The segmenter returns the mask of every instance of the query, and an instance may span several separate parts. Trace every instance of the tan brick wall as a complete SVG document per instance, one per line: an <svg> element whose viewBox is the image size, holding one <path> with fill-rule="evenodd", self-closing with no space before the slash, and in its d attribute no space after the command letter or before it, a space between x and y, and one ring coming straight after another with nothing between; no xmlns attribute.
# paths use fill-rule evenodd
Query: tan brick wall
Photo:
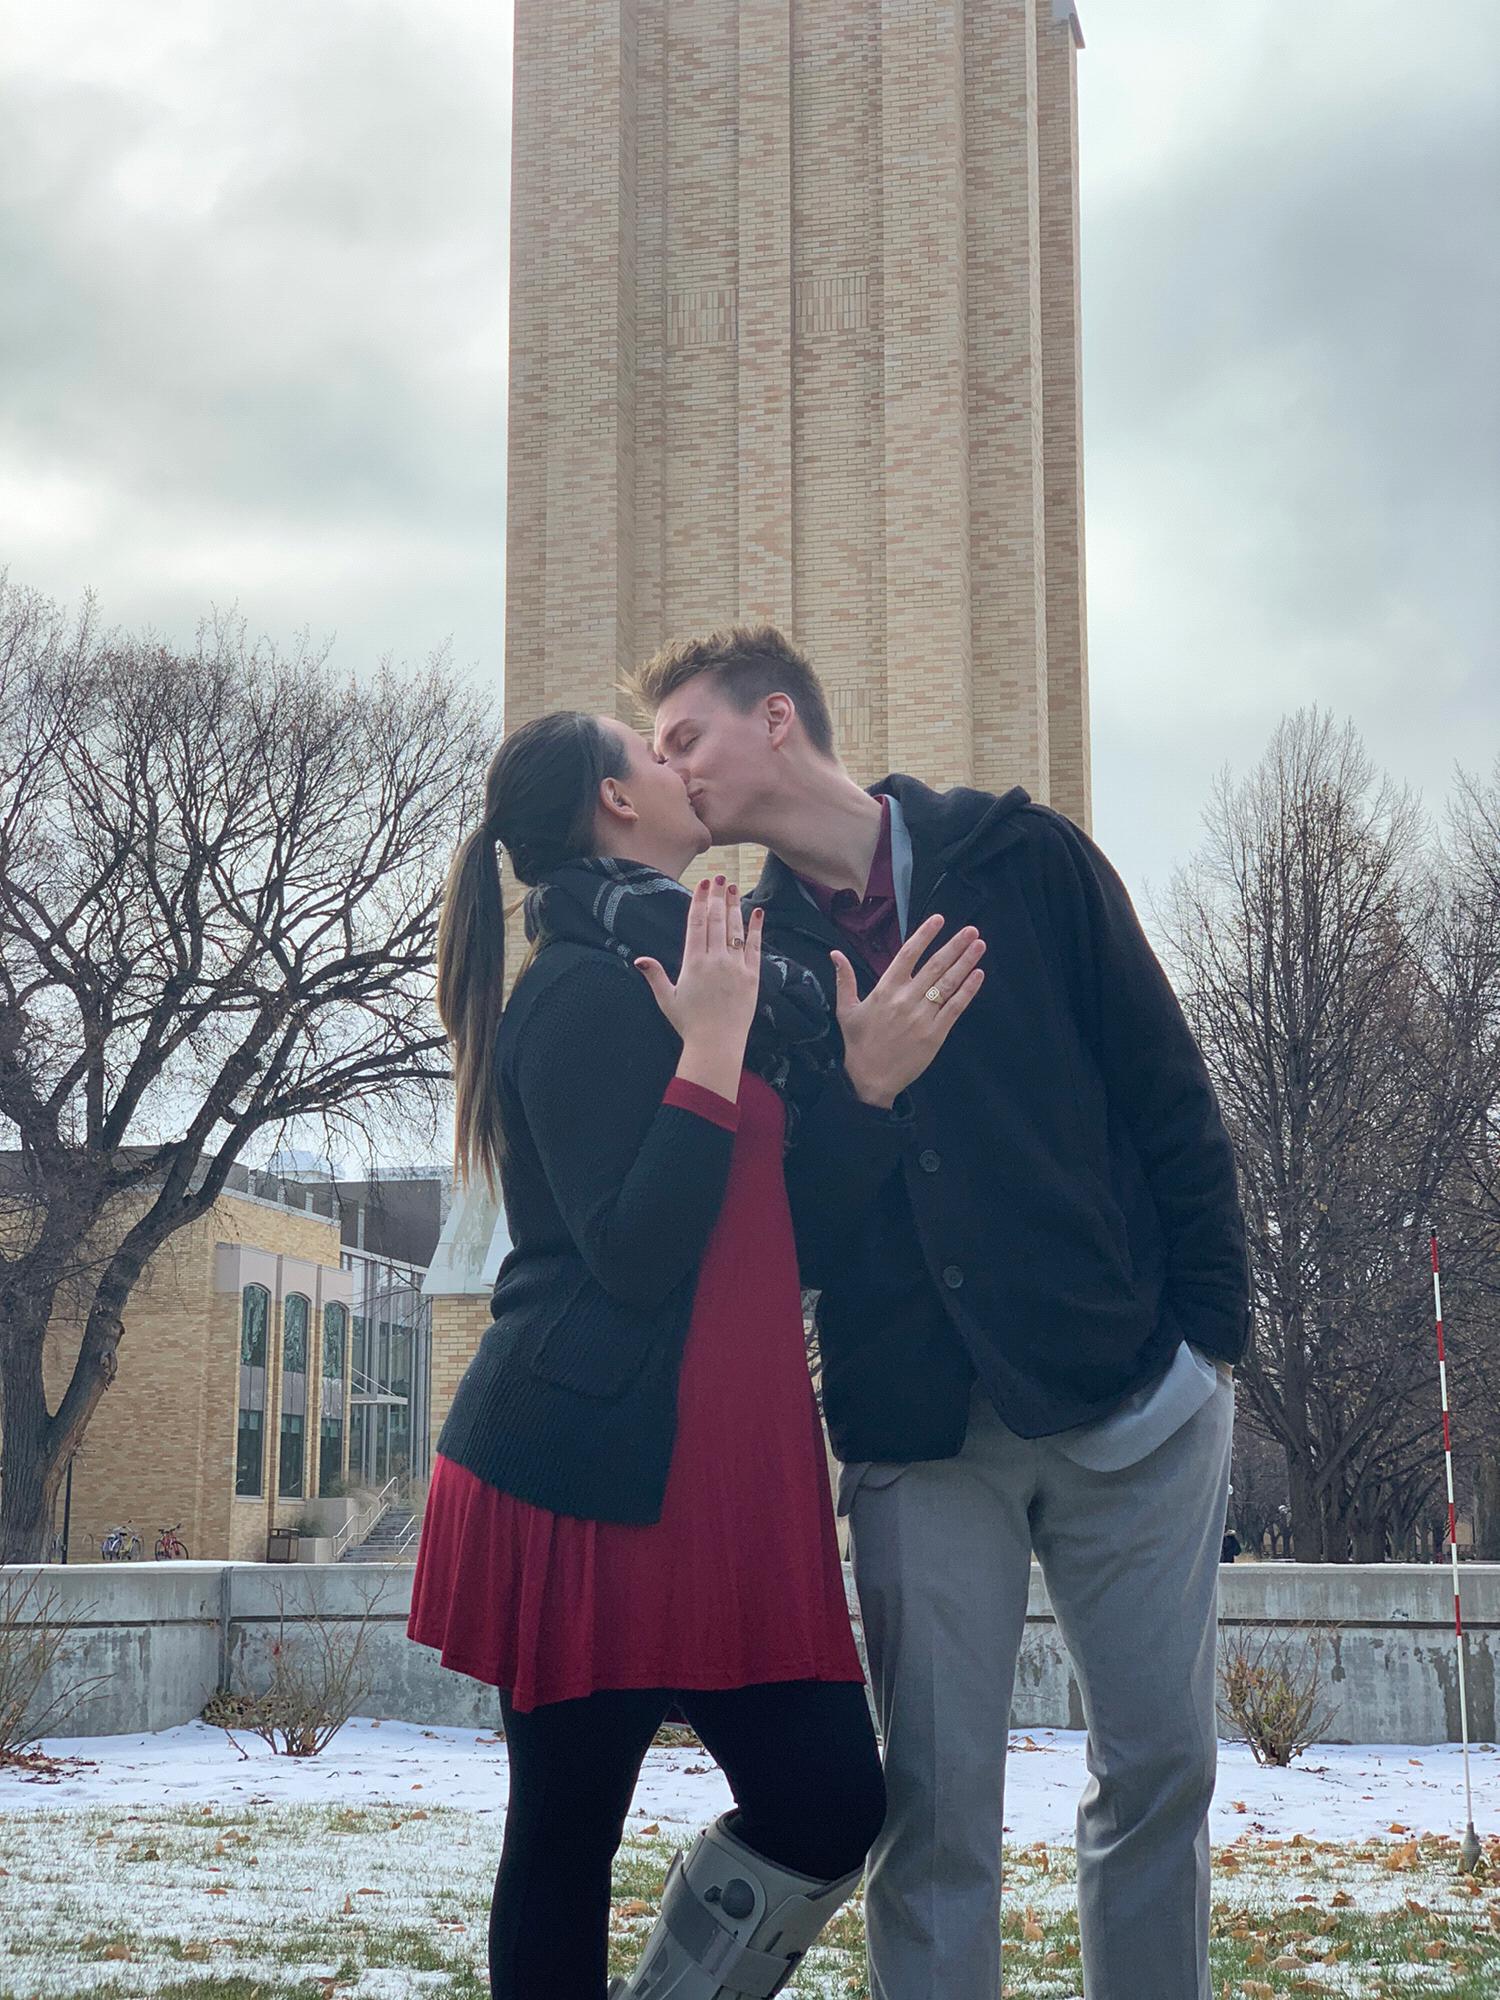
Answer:
<svg viewBox="0 0 1500 2000"><path fill-rule="evenodd" d="M269 1527L295 1522L303 1500L277 1497L284 1297L297 1290L311 1299L309 1366L312 1376L304 1480L305 1496L316 1493L318 1404L323 1302L348 1299L348 1278L339 1268L339 1229L332 1221L226 1193L207 1215L174 1236L148 1264L126 1307L116 1380L101 1398L75 1460L70 1545L74 1559L88 1560L106 1529L131 1520L149 1560L158 1527L179 1522L193 1557L263 1559ZM234 1496L241 1294L220 1287L237 1277L265 1282L270 1293L264 1491L256 1500ZM55 1408L78 1352L78 1328L58 1321L48 1333L45 1380L50 1404Z"/></svg>
<svg viewBox="0 0 1500 2000"><path fill-rule="evenodd" d="M1049 653L1066 663L1066 672L1048 672L1052 803L1089 831L1092 824L1084 549L1078 141L1076 74L1077 52L1072 33L1054 30L1048 4L1037 8L1037 62L1042 344L1044 397L1046 560L1046 613Z"/></svg>
<svg viewBox="0 0 1500 2000"><path fill-rule="evenodd" d="M434 1448L453 1401L461 1377L477 1349L481 1337L491 1319L489 1296L439 1295L431 1298L431 1356L430 1387L431 1429Z"/></svg>
<svg viewBox="0 0 1500 2000"><path fill-rule="evenodd" d="M850 767L865 780L896 764L939 782L1022 783L1086 823L1089 809L1079 377L1076 78L1073 33L1042 0L517 0L512 232L506 714L511 722L560 704L617 709L614 677L668 636L763 612L791 628L826 676ZM707 860L747 875L756 857L719 850Z"/></svg>

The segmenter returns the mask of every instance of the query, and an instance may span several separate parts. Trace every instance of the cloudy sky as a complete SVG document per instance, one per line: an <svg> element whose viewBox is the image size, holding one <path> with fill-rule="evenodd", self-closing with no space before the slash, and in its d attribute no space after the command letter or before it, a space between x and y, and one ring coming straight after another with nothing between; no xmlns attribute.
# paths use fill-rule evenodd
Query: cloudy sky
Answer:
<svg viewBox="0 0 1500 2000"><path fill-rule="evenodd" d="M1407 0L1085 1L1081 62L1090 600L1097 832L1139 894L1191 850L1214 771L1253 761L1279 713L1314 699L1354 718L1384 765L1440 803L1455 760L1486 764L1500 745L1500 198L1500 7L1433 14ZM510 0L51 0L9 10L0 55L0 560L15 578L70 601L92 587L107 619L186 637L205 609L236 604L259 630L336 636L338 657L357 667L387 649L416 659L445 639L477 675L498 677L503 590Z"/></svg>

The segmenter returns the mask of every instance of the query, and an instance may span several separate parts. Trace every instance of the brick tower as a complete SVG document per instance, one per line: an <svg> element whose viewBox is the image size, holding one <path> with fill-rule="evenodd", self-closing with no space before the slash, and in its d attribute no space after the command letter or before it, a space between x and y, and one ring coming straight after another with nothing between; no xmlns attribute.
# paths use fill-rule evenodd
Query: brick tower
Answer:
<svg viewBox="0 0 1500 2000"><path fill-rule="evenodd" d="M616 678L666 639L739 619L772 618L807 650L828 686L846 762L861 781L901 768L936 784L1024 785L1087 827L1090 809L1079 375L1076 17L1067 0L516 0L505 709L508 725L560 705L626 714ZM478 1338L506 1237L499 1209L476 1188L457 1201L431 1278L434 1436ZM757 857L720 849L706 858L753 882Z"/></svg>
<svg viewBox="0 0 1500 2000"><path fill-rule="evenodd" d="M1090 798L1081 477L1075 11L1061 0L516 0L505 709L509 723L562 704L622 712L615 677L667 638L742 618L772 618L808 651L829 689L846 761L861 780L903 768L936 783L1021 784L1087 826Z"/></svg>

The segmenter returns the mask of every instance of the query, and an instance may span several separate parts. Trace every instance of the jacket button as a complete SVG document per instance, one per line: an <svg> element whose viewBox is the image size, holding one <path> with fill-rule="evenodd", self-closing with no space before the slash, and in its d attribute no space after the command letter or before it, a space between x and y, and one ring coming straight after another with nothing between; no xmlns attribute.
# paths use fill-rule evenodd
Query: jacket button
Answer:
<svg viewBox="0 0 1500 2000"><path fill-rule="evenodd" d="M919 1165L923 1171L930 1174L938 1171L941 1163L939 1154L931 1149L924 1149L919 1156Z"/></svg>
<svg viewBox="0 0 1500 2000"><path fill-rule="evenodd" d="M956 1290L961 1287L964 1281L964 1275L961 1269L955 1265L948 1265L943 1272L943 1282L950 1289Z"/></svg>

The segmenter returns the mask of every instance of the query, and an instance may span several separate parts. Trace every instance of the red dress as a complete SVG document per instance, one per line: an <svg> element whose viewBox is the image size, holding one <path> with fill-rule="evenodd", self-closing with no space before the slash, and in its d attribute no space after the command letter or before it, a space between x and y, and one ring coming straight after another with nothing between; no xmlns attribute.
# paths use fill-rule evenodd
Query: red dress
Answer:
<svg viewBox="0 0 1500 2000"><path fill-rule="evenodd" d="M724 1689L783 1680L861 1680L845 1599L822 1434L806 1366L797 1262L782 1167L784 1106L762 1078L742 1073L735 1138L724 1200L700 1269L679 1383L677 1433L660 1519L652 1525L621 1525L558 1515L502 1493L452 1461L437 1458L418 1552L408 1636L440 1651L444 1665L508 1690L518 1711L611 1688ZM737 1109L719 1096L674 1078L665 1097L734 1129Z"/></svg>

